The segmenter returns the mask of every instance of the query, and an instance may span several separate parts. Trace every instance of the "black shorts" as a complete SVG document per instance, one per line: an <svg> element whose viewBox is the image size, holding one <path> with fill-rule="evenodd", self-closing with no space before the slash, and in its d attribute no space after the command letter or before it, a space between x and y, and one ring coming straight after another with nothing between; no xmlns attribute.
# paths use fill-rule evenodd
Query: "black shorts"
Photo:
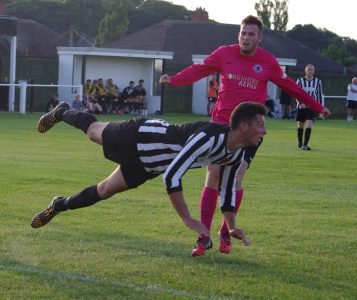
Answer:
<svg viewBox="0 0 357 300"><path fill-rule="evenodd" d="M139 126L143 123L145 119L135 119L122 122L110 122L103 131L102 136L102 140L103 154L107 159L120 164L120 168L123 174L125 181L129 188L135 188L142 184L148 180L158 176L159 174L148 173L143 167L138 157L136 138Z"/></svg>
<svg viewBox="0 0 357 300"><path fill-rule="evenodd" d="M346 107L352 109L356 109L357 107L357 101L349 100L347 100L347 102Z"/></svg>
<svg viewBox="0 0 357 300"><path fill-rule="evenodd" d="M310 120L315 121L316 117L316 113L310 109L308 108L298 108L297 110L296 117L296 121L303 122L307 121L305 120Z"/></svg>

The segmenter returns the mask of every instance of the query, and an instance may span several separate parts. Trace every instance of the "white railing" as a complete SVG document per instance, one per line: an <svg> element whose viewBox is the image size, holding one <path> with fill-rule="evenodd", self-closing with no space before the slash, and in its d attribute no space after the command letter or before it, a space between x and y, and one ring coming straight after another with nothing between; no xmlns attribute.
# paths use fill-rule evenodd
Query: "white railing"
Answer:
<svg viewBox="0 0 357 300"><path fill-rule="evenodd" d="M22 115L26 113L26 96L27 88L30 87L57 87L76 88L80 91L76 94L80 94L80 99L83 99L83 86L82 84L76 85L66 85L44 84L29 84L26 82L20 82L22 83L14 84L8 84L0 83L0 86L19 87L20 89L20 96L19 111ZM12 96L11 97L11 93L10 93L8 101L8 110L11 112L15 111L14 110L15 101L14 92Z"/></svg>

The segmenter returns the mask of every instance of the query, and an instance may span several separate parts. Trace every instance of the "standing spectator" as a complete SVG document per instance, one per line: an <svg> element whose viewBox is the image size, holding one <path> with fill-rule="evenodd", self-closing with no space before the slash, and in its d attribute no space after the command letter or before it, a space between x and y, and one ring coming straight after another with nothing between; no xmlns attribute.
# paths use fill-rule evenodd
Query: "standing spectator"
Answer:
<svg viewBox="0 0 357 300"><path fill-rule="evenodd" d="M217 78L216 80L217 75L214 75L210 81L209 81L207 97L208 102L207 105L207 115L210 116L211 116L213 109L214 106L217 100L219 87L218 85Z"/></svg>
<svg viewBox="0 0 357 300"><path fill-rule="evenodd" d="M347 121L353 121L354 117L355 113L356 115L357 101L357 77L354 77L352 80L351 84L348 85L347 104Z"/></svg>
<svg viewBox="0 0 357 300"><path fill-rule="evenodd" d="M292 103L293 99L292 98L288 93L283 90L281 90L280 102L281 106L282 119L286 119L290 120L291 118L292 107Z"/></svg>
<svg viewBox="0 0 357 300"><path fill-rule="evenodd" d="M212 113L212 122L229 125L229 117L233 109L240 103L249 101L265 104L267 93L267 83L271 81L308 105L315 111L328 116L331 112L306 93L292 80L284 73L276 59L272 54L258 46L262 39L263 24L260 19L254 16L248 16L242 20L238 37L239 45L221 46L212 53L200 64L192 65L173 76L165 74L160 77L160 83L177 86L191 84L211 74L219 73L221 81L217 101ZM220 169L218 165L209 165L201 202L201 222L210 230L216 207L218 194L223 192L218 190ZM237 189L235 195L237 204L235 212L237 214L243 195L243 188L242 183L244 175L259 146L245 148L245 156L235 176L230 179L236 183ZM229 253L233 250L227 225L223 222L220 231L220 243L219 250L223 253ZM201 235L197 240L195 248L191 251L193 256L202 256L211 243L207 237Z"/></svg>
<svg viewBox="0 0 357 300"><path fill-rule="evenodd" d="M308 145L310 138L312 130L313 124L316 118L316 113L309 107L306 104L302 103L297 99L297 112L296 116L297 126L298 148L305 150L312 150ZM297 84L311 96L317 100L321 105L323 96L322 87L322 83L320 79L316 77L314 77L315 69L314 65L308 64L305 68L305 76L297 79ZM304 126L305 128L305 135L304 132ZM302 140L304 136L304 141Z"/></svg>
<svg viewBox="0 0 357 300"><path fill-rule="evenodd" d="M107 94L108 102L109 107L108 112L111 113L115 111L119 105L119 101L120 91L119 87L115 84L111 78L110 77L107 81L106 88L105 86Z"/></svg>

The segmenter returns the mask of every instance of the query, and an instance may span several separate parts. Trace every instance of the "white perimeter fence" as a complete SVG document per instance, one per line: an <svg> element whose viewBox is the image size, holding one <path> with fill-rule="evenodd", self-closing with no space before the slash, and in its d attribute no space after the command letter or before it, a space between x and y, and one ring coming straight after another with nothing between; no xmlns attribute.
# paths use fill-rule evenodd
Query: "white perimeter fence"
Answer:
<svg viewBox="0 0 357 300"><path fill-rule="evenodd" d="M79 94L82 100L83 96L83 84L77 85L66 85L44 84L29 84L26 82L22 82L17 84L6 84L0 83L0 86L9 86L8 111L13 113L15 110L15 87L21 88L20 89L19 111L22 115L26 113L27 92L27 88L32 87L45 87L58 88L59 98L62 99L74 99L74 94ZM68 91L70 87L72 91Z"/></svg>

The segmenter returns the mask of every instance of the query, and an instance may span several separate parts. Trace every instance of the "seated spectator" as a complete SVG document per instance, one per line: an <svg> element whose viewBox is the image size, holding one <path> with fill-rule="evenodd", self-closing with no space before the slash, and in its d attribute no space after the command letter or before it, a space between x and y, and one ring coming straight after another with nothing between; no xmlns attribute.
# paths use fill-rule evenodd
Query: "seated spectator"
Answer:
<svg viewBox="0 0 357 300"><path fill-rule="evenodd" d="M268 116L272 118L276 117L275 116L275 102L268 94L266 100L265 105L268 109Z"/></svg>
<svg viewBox="0 0 357 300"><path fill-rule="evenodd" d="M101 114L102 112L102 107L97 103L96 99L92 97L89 93L85 93L83 99L83 104L87 111L91 113L97 114Z"/></svg>
<svg viewBox="0 0 357 300"><path fill-rule="evenodd" d="M114 81L110 78L109 78L106 85L106 89L109 107L109 111L110 113L116 111L119 105L120 93L120 91L117 85L112 82Z"/></svg>
<svg viewBox="0 0 357 300"><path fill-rule="evenodd" d="M107 114L108 112L108 100L106 88L104 84L104 82L102 78L100 78L98 79L97 92L98 90L97 97L97 101L102 107L104 113Z"/></svg>
<svg viewBox="0 0 357 300"><path fill-rule="evenodd" d="M125 113L129 113L132 111L133 107L133 102L134 104L136 100L135 91L135 83L134 81L130 81L128 86L125 88L124 89L121 95L121 99L124 107L123 106L124 110Z"/></svg>
<svg viewBox="0 0 357 300"><path fill-rule="evenodd" d="M46 105L46 112L48 112L54 109L59 103L59 97L58 93L54 93L50 99L48 101Z"/></svg>
<svg viewBox="0 0 357 300"><path fill-rule="evenodd" d="M134 112L136 111L145 115L147 114L146 101L147 95L146 91L144 87L144 80L142 79L139 80L139 85L136 86L134 90L135 97L134 108Z"/></svg>
<svg viewBox="0 0 357 300"><path fill-rule="evenodd" d="M78 111L87 111L83 103L80 98L80 96L81 95L77 94L76 93L75 98L72 103L72 109Z"/></svg>
<svg viewBox="0 0 357 300"><path fill-rule="evenodd" d="M92 87L92 83L91 79L87 79L86 82L83 87L83 95L86 93L90 93Z"/></svg>
<svg viewBox="0 0 357 300"><path fill-rule="evenodd" d="M93 100L97 101L98 93L99 93L98 90L98 82L97 80L93 80L91 86L91 87L88 92L88 93L92 99L95 99Z"/></svg>
<svg viewBox="0 0 357 300"><path fill-rule="evenodd" d="M288 93L283 90L281 90L280 103L281 105L282 119L288 119L288 120L292 119L292 105L293 99Z"/></svg>

